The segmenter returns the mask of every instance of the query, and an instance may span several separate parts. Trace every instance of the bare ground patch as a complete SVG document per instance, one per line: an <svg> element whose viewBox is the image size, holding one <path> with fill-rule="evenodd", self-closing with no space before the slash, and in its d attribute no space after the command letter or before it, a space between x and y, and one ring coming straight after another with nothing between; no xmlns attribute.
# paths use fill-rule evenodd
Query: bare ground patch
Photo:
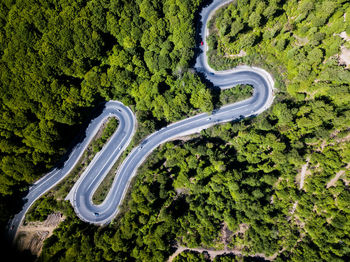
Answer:
<svg viewBox="0 0 350 262"><path fill-rule="evenodd" d="M338 55L337 56L339 63L339 65L344 65L346 66L345 69L350 69L350 49L345 47L343 44L340 48L341 50L340 54ZM350 36L344 31L339 34L332 34L336 36L336 35L340 37L344 40L348 42L350 42Z"/></svg>
<svg viewBox="0 0 350 262"><path fill-rule="evenodd" d="M309 41L310 40L306 37L303 38L298 36L295 34L293 36L296 40L296 46L302 46L306 45Z"/></svg>
<svg viewBox="0 0 350 262"><path fill-rule="evenodd" d="M227 54L227 53L223 56L231 58L243 57L247 55L247 54L243 49L237 54Z"/></svg>
<svg viewBox="0 0 350 262"><path fill-rule="evenodd" d="M43 245L44 240L51 236L54 230L65 218L60 212L58 212L49 215L45 221L41 222L30 222L25 225L21 225L18 229L15 241L15 243L19 250L23 251L24 250L28 250L34 255L39 256L41 252Z"/></svg>
<svg viewBox="0 0 350 262"><path fill-rule="evenodd" d="M233 235L236 235L243 234L249 229L249 225L244 223L243 223L239 225L239 228L236 232L235 231Z"/></svg>
<svg viewBox="0 0 350 262"><path fill-rule="evenodd" d="M294 214L297 206L298 205L298 201L296 201L293 205L291 211L290 209L290 214Z"/></svg>
<svg viewBox="0 0 350 262"><path fill-rule="evenodd" d="M345 170L340 170L340 171L336 173L335 177L334 177L327 183L326 188L329 188L336 185L336 183L339 179L341 177L345 174ZM345 168L348 170L350 169L350 162Z"/></svg>
<svg viewBox="0 0 350 262"><path fill-rule="evenodd" d="M199 134L190 134L192 135L187 135L179 137L176 137L168 140L168 142L173 141L179 141L186 142L194 138L199 137Z"/></svg>
<svg viewBox="0 0 350 262"><path fill-rule="evenodd" d="M343 46L341 46L341 52L339 56L339 65L344 65L346 66L345 69L350 69L350 49L347 48Z"/></svg>
<svg viewBox="0 0 350 262"><path fill-rule="evenodd" d="M233 234L233 232L228 229L228 227L227 223L224 222L223 225L221 232L221 240L224 245L224 250L228 250L228 245L231 241L231 238Z"/></svg>
<svg viewBox="0 0 350 262"><path fill-rule="evenodd" d="M306 162L302 167L301 170L296 177L296 183L299 184L299 188L300 190L303 189L304 184L305 176L307 172L307 168L309 164L310 158L311 157L307 157ZM308 174L310 173L309 171Z"/></svg>
<svg viewBox="0 0 350 262"><path fill-rule="evenodd" d="M175 191L177 196L184 195L190 194L189 193L189 189L187 188L176 188Z"/></svg>
<svg viewBox="0 0 350 262"><path fill-rule="evenodd" d="M344 39L346 41L350 41L350 35L349 37L345 31L344 31L339 34L335 34L333 35L337 35Z"/></svg>

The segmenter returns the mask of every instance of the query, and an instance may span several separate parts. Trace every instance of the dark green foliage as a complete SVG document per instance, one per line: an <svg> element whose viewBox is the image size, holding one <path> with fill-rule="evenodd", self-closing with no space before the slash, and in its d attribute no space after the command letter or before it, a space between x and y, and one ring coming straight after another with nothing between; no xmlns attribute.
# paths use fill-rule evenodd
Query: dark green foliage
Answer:
<svg viewBox="0 0 350 262"><path fill-rule="evenodd" d="M184 251L174 258L173 262L207 262L211 260L205 258L205 256L201 253L191 251Z"/></svg>
<svg viewBox="0 0 350 262"><path fill-rule="evenodd" d="M108 122L105 128L104 128L100 137L91 143L91 147L92 147L94 153L95 153L99 152L107 141L113 134L116 130L118 125L118 121L116 118L112 117L113 118L108 119Z"/></svg>
<svg viewBox="0 0 350 262"><path fill-rule="evenodd" d="M40 201L35 202L31 208L32 211L27 213L29 214L26 216L26 220L29 221L44 221L47 217L50 214L61 209L63 207L52 197L47 197L45 198L44 198Z"/></svg>
<svg viewBox="0 0 350 262"><path fill-rule="evenodd" d="M222 90L220 93L220 101L222 105L233 103L238 101L246 99L252 96L253 92L253 87L249 85L238 85L234 87L229 89Z"/></svg>

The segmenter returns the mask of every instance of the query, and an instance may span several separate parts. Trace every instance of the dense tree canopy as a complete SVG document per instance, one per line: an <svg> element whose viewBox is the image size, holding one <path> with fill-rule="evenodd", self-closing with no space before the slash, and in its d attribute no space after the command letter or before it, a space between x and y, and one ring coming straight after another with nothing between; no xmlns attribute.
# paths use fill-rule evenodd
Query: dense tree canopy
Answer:
<svg viewBox="0 0 350 262"><path fill-rule="evenodd" d="M294 170L308 162L308 171L303 189L296 192L294 183L300 184L300 176L291 171L287 171L287 166L283 164L286 181L280 176L276 187L281 191L276 193L273 204L294 203L295 207L293 212L297 226L303 229L302 241L294 247L294 251L281 257L292 261L306 260L310 261L314 260L337 261L347 260L349 256L349 245L348 236L349 224L346 220L348 213L341 205L339 199L346 197L348 190L349 144L350 70L337 60L344 48L349 48L350 44L346 36L350 34L348 19L350 12L350 3L346 1L257 1L239 1L220 10L210 24L211 35L209 39L210 49L210 62L213 67L224 69L243 62L265 67L269 71L282 76L275 79L281 92L270 116L256 127L271 132L277 135L270 141L279 141L285 144L288 161L295 166ZM267 172L271 167L271 161L274 157L270 153L266 159L258 147L249 145L241 152L247 152L245 159L256 162ZM245 141L240 133L238 140L242 145L253 142L256 135ZM338 179L334 185L327 184L338 175ZM259 153L255 158L251 149ZM259 144L264 140L257 140ZM343 172L347 175L339 176ZM236 56L240 53L246 55ZM294 216L288 215L289 219Z"/></svg>

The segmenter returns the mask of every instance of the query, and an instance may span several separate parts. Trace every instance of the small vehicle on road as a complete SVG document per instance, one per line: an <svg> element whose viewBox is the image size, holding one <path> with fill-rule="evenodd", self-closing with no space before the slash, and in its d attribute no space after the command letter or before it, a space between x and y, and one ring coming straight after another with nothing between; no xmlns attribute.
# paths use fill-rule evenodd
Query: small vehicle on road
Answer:
<svg viewBox="0 0 350 262"><path fill-rule="evenodd" d="M96 212L94 214L96 217L100 215L98 214L100 213Z"/></svg>
<svg viewBox="0 0 350 262"><path fill-rule="evenodd" d="M201 46L205 45L204 44L202 40L201 42Z"/></svg>

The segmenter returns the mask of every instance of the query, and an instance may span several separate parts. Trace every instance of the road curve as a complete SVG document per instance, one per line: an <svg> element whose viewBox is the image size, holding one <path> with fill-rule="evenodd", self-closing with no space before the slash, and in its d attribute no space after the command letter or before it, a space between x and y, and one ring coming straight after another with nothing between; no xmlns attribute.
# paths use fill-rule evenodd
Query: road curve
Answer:
<svg viewBox="0 0 350 262"><path fill-rule="evenodd" d="M206 24L212 13L218 8L232 0L216 0L211 4L201 11L201 34L204 44L201 48L202 52L197 58L195 66L196 70L202 73L215 85L223 89L232 87L238 84L251 84L254 88L253 96L246 100L225 106L209 114L205 113L174 123L155 132L142 141L139 146L135 147L119 167L109 193L101 205L92 204L92 197L95 191L117 159L129 143L135 131L136 123L135 117L131 110L120 102L114 101L107 102L101 115L92 120L85 133L85 139L73 149L68 159L61 169L55 169L46 175L32 186L24 199L25 203L21 212L10 221L9 228L10 239L14 239L18 227L22 222L25 214L33 203L37 199L57 184L71 171L98 130L101 124L110 116L116 116L119 120L118 128L109 141L95 157L74 186L67 197L71 202L77 215L83 220L87 222L100 225L109 223L115 217L132 178L136 173L138 168L152 151L161 144L176 137L192 134L216 124L232 121L259 114L271 106L273 99L273 92L274 82L270 74L260 68L241 66L231 70L223 71L215 71L208 66L206 55L207 44L205 40L207 33Z"/></svg>
<svg viewBox="0 0 350 262"><path fill-rule="evenodd" d="M108 145L105 145L102 149L91 162L88 168L89 170L96 162L96 158L101 155L108 153L116 144L120 150L116 156L117 158L124 149L125 149L134 133L136 128L136 118L131 110L120 102L116 101L109 101L104 106L102 113L96 118L92 119L85 131L85 135L84 140L77 144L73 149L61 168L56 168L51 171L33 184L29 189L28 193L23 199L24 204L21 211L15 215L8 225L8 236L10 240L14 240L17 232L18 228L22 223L26 213L36 200L63 180L73 169L76 165L86 149L102 125L109 117L113 116L119 119L119 123L117 129L110 139ZM124 136L128 136L130 138L120 139Z"/></svg>

